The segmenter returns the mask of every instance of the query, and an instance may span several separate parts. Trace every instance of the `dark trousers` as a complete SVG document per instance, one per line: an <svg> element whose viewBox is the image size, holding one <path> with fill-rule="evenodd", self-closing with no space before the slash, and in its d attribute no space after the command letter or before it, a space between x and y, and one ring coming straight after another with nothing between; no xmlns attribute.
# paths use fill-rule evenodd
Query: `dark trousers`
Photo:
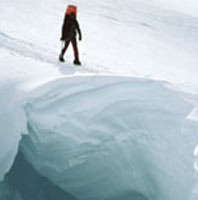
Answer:
<svg viewBox="0 0 198 200"><path fill-rule="evenodd" d="M79 56L77 43L76 39L71 39L73 40L67 40L66 39L65 44L63 48L61 53L62 57L63 57L71 41L73 48L75 60L79 60Z"/></svg>

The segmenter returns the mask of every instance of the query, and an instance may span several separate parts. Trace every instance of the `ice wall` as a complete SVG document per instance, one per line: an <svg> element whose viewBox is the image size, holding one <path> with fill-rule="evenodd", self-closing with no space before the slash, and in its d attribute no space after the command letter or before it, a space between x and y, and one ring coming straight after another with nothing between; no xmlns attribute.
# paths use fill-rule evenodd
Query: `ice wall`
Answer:
<svg viewBox="0 0 198 200"><path fill-rule="evenodd" d="M64 191L50 181L45 177L39 174L25 158L22 152L19 151L16 157L13 165L11 169L7 175L6 176L4 182L0 184L0 199L3 200L56 200L54 199L61 200L78 200L74 196Z"/></svg>
<svg viewBox="0 0 198 200"><path fill-rule="evenodd" d="M22 96L20 91L16 90L16 88L13 88L12 84L17 84L15 81L14 83L10 80L9 79L9 83L4 83L1 78L0 85L0 180L1 182L4 178L5 173L8 172L13 163L13 161L16 155L18 147L18 144L20 140L22 131L25 130L26 124L26 119L24 111L22 107L23 102L21 96Z"/></svg>
<svg viewBox="0 0 198 200"><path fill-rule="evenodd" d="M189 200L194 200L198 199L198 145L196 145L194 152L195 163L194 164L194 178L192 191L190 196ZM195 122L195 126L194 129L196 129L196 134L198 131L198 125L197 127L198 119L198 109L196 106L195 108L189 116L189 119L193 122ZM198 138L195 140L198 141ZM197 133L196 136L197 137L198 137Z"/></svg>
<svg viewBox="0 0 198 200"><path fill-rule="evenodd" d="M192 109L192 105L186 99L185 94L175 91L166 83L144 79L138 79L123 77L88 76L84 77L75 77L60 79L49 84L32 93L33 97L25 107L28 121L27 125L28 133L23 139L20 146L20 150L28 162L42 177L46 177L52 183L62 190L82 200L113 200L117 199L154 200L185 200L189 197L193 184L193 158L192 154L195 140L186 141L186 130L190 138L194 137L194 129L185 128L186 118Z"/></svg>

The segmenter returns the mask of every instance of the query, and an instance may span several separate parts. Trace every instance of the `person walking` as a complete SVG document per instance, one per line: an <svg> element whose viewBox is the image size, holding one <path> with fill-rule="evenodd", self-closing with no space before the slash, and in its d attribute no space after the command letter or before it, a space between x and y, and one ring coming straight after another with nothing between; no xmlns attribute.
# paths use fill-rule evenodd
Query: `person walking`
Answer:
<svg viewBox="0 0 198 200"><path fill-rule="evenodd" d="M78 33L80 42L82 40L82 36L79 24L77 20L77 10L76 6L70 5L67 9L66 15L65 15L62 27L62 33L61 38L60 40L64 42L64 47L63 47L59 56L59 60L60 62L64 62L64 55L70 43L72 44L74 53L74 59L73 63L76 65L81 65L81 63L79 59L78 44L77 46L76 34Z"/></svg>

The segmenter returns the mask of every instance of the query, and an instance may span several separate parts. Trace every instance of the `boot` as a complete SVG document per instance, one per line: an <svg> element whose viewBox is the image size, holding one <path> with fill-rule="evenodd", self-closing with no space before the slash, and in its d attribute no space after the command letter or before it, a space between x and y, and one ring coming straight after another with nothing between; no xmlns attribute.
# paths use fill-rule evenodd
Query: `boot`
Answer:
<svg viewBox="0 0 198 200"><path fill-rule="evenodd" d="M76 65L81 65L81 62L77 59L75 59L73 63Z"/></svg>
<svg viewBox="0 0 198 200"><path fill-rule="evenodd" d="M59 55L59 60L60 62L64 62L65 61L62 54Z"/></svg>

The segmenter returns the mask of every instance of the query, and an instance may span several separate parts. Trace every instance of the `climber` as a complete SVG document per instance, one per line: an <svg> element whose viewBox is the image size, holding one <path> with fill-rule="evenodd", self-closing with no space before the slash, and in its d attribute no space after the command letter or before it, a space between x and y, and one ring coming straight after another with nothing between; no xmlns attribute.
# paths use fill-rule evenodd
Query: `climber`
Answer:
<svg viewBox="0 0 198 200"><path fill-rule="evenodd" d="M80 42L82 40L82 36L78 21L77 22L76 16L77 18L77 9L75 6L71 5L69 5L66 12L62 28L62 35L60 40L64 42L64 46L59 56L59 60L62 62L64 62L64 54L66 51L71 41L73 48L74 52L74 56L75 58L73 63L76 65L81 65L81 63L79 59L79 55L77 43L76 36L76 32L78 32Z"/></svg>

